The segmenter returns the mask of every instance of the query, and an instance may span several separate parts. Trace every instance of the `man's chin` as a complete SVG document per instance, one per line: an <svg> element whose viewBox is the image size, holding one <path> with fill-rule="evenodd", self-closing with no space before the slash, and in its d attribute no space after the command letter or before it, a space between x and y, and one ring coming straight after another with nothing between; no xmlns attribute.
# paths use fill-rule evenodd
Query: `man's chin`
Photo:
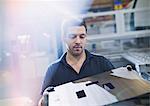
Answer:
<svg viewBox="0 0 150 106"><path fill-rule="evenodd" d="M83 51L74 51L73 54L74 56L78 56L82 54Z"/></svg>

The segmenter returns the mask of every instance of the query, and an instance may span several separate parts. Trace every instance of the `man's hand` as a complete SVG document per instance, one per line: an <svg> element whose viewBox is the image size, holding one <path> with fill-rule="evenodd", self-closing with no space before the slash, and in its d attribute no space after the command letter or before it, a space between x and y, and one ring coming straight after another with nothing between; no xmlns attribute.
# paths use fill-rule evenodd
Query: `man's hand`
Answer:
<svg viewBox="0 0 150 106"><path fill-rule="evenodd" d="M38 106L44 106L44 97L42 96L39 101L38 104Z"/></svg>
<svg viewBox="0 0 150 106"><path fill-rule="evenodd" d="M45 106L46 105L47 106L48 100L47 101L48 97L48 92L53 91L54 91L54 87L49 87L45 89L43 94L38 103L38 106ZM45 97L45 101L44 99Z"/></svg>

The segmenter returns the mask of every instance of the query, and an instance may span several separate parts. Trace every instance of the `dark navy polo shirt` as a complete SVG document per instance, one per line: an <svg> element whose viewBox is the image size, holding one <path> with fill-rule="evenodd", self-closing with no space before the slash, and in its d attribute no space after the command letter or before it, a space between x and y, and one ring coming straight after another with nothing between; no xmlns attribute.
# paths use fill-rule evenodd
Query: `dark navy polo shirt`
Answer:
<svg viewBox="0 0 150 106"><path fill-rule="evenodd" d="M86 59L81 67L80 72L78 73L76 73L74 69L67 63L66 58L66 53L58 60L54 63L53 63L49 66L42 86L42 90L41 95L47 87L52 86L54 87L68 82L75 81L75 80L90 76L101 73L107 71L109 71L114 68L110 61L107 59L105 57L93 54L92 54L86 50L85 51L86 55Z"/></svg>

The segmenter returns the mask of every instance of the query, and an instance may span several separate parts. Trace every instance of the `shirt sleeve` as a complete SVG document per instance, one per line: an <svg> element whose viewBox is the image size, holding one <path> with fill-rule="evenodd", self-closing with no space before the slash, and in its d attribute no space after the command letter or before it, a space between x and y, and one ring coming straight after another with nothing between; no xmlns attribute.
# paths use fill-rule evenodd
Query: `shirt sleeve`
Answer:
<svg viewBox="0 0 150 106"><path fill-rule="evenodd" d="M42 95L45 89L50 86L52 85L52 80L53 74L54 74L52 70L52 66L49 66L49 67L45 75L44 80L42 85L42 89L41 94Z"/></svg>
<svg viewBox="0 0 150 106"><path fill-rule="evenodd" d="M104 60L104 66L106 71L110 71L110 70L114 69L114 67L110 61L104 57L103 56Z"/></svg>

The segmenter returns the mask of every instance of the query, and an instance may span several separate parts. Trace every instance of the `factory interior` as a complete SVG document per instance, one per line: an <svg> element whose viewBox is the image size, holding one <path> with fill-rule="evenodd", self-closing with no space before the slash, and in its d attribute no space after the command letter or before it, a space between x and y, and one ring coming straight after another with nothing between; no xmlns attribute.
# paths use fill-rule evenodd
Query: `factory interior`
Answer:
<svg viewBox="0 0 150 106"><path fill-rule="evenodd" d="M65 44L61 40L61 24L63 20L76 15L84 18L87 28L87 40L86 49L92 53L104 56L113 64L115 68L124 67L130 64L134 70L145 80L150 83L150 14L150 0L0 0L0 22L1 20L0 29L0 106L37 106L40 97L40 93L44 76L46 72L48 65L54 61L60 58L62 54L66 52ZM141 99L132 106L150 106L150 96L145 99Z"/></svg>

